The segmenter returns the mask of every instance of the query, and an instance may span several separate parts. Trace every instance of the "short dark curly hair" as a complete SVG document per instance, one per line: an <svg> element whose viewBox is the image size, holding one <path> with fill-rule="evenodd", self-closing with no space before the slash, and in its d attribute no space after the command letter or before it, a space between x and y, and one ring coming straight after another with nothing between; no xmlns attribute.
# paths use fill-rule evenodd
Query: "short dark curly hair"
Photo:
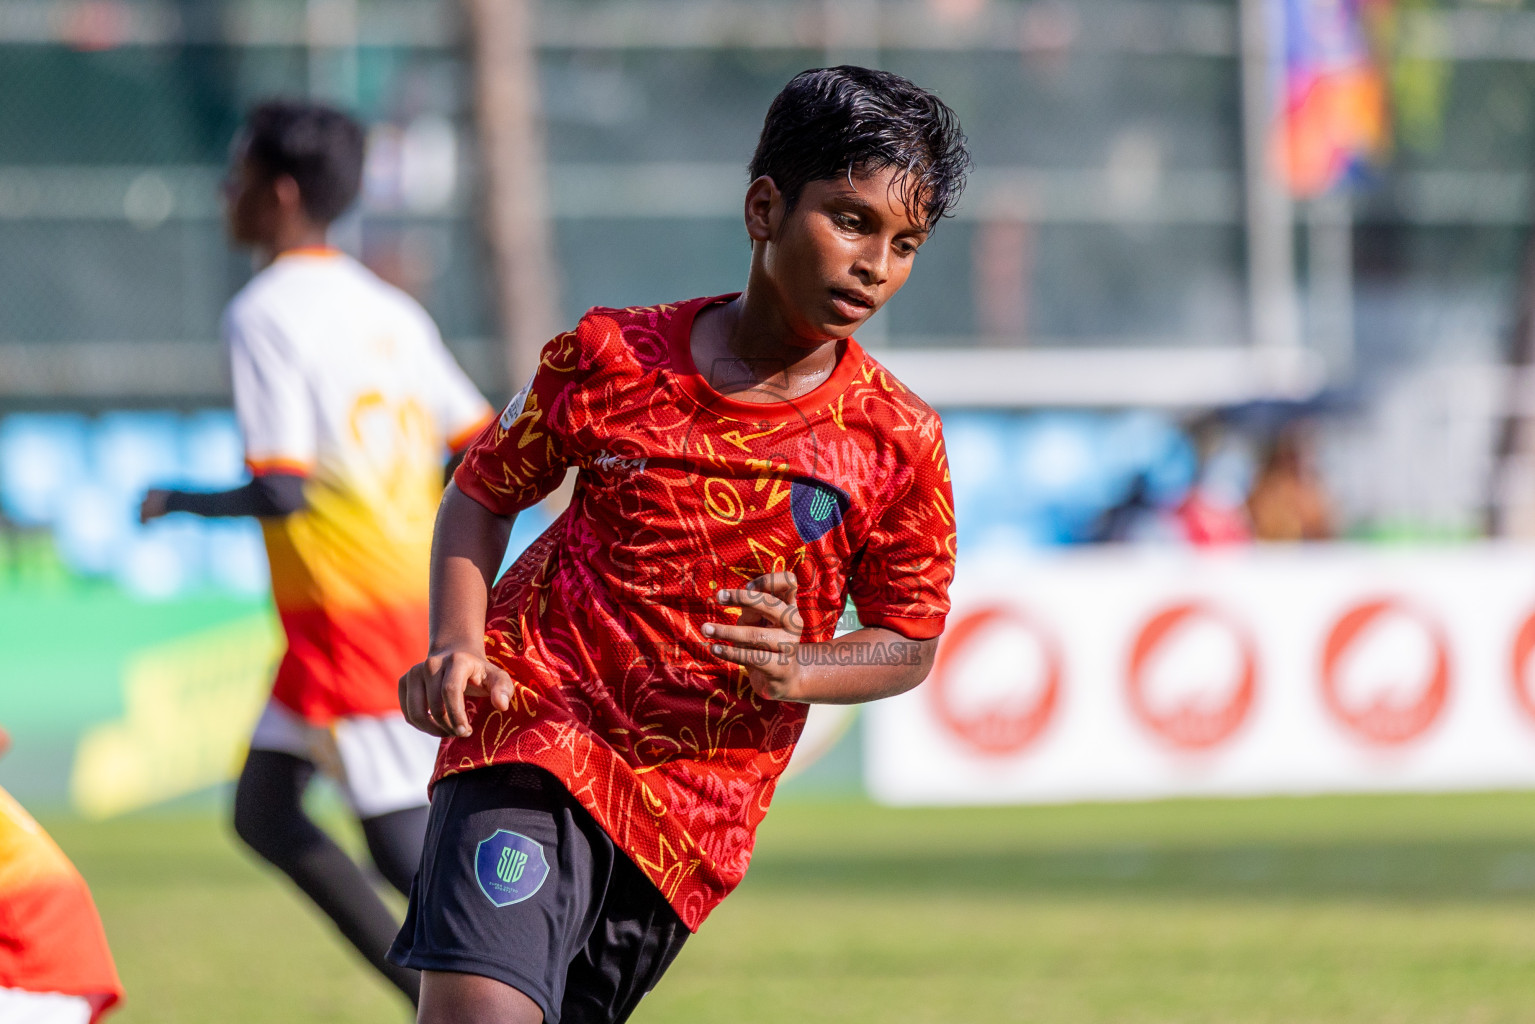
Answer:
<svg viewBox="0 0 1535 1024"><path fill-rule="evenodd" d="M314 220L327 225L335 220L351 205L360 191L365 151L365 132L358 122L338 109L311 102L277 99L261 102L248 113L243 132L245 157L262 175L290 175L297 183L304 211Z"/></svg>
<svg viewBox="0 0 1535 1024"><path fill-rule="evenodd" d="M808 70L795 76L771 103L749 170L752 178L771 177L791 209L807 183L841 177L853 170L869 172L892 166L900 169L897 186L902 204L922 217L928 231L951 212L962 191L971 162L965 138L955 112L934 95L893 73L851 65Z"/></svg>

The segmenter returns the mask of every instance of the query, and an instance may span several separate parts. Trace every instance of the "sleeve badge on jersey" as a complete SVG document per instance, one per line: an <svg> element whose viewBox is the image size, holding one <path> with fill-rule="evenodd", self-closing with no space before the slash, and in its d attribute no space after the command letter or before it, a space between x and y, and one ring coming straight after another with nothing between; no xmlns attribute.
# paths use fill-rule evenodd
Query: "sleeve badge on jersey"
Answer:
<svg viewBox="0 0 1535 1024"><path fill-rule="evenodd" d="M499 421L500 428L504 431L509 431L512 425L521 414L525 406L532 384L531 379L511 400L503 411Z"/></svg>

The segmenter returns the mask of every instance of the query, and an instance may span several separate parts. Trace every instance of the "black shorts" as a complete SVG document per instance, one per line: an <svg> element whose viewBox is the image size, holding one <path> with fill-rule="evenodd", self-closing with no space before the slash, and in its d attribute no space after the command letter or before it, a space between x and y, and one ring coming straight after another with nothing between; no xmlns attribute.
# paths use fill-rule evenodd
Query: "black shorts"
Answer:
<svg viewBox="0 0 1535 1024"><path fill-rule="evenodd" d="M593 1024L625 1021L677 955L689 932L662 895L553 776L534 766L514 764L477 769L444 778L434 788L421 866L413 884L406 919L387 958L396 965L422 970L468 973L496 979L524 993L542 1008L546 1024Z"/></svg>

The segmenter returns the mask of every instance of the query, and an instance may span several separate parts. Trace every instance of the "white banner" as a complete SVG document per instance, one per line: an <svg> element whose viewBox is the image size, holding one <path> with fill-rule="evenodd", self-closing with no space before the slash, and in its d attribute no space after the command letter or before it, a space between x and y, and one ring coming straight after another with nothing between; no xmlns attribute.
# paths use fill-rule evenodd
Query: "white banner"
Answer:
<svg viewBox="0 0 1535 1024"><path fill-rule="evenodd" d="M1421 791L1535 786L1535 547L1486 544L1434 550L1329 546L1201 552L1135 549L1026 554L995 550L962 554L951 613L933 673L918 690L870 707L866 735L866 779L874 798L894 804L1015 802L1396 790Z"/></svg>

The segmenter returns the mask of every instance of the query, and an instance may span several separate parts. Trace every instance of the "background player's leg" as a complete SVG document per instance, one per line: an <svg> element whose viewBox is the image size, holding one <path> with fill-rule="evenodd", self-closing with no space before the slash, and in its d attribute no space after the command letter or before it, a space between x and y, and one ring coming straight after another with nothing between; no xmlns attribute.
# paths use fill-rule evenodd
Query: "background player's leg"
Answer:
<svg viewBox="0 0 1535 1024"><path fill-rule="evenodd" d="M531 998L511 986L490 978L472 974L438 971L423 971L418 1024L541 1024L544 1018L542 1010Z"/></svg>
<svg viewBox="0 0 1535 1024"><path fill-rule="evenodd" d="M289 876L333 922L351 944L392 983L414 1002L418 999L420 985L418 972L390 965L384 957L398 929L398 923L360 869L303 811L302 794L316 771L314 764L294 755L273 751L251 750L237 785L233 822L236 833L254 851Z"/></svg>
<svg viewBox="0 0 1535 1024"><path fill-rule="evenodd" d="M419 865L429 812L427 805L423 805L362 819L361 824L371 856L381 875L403 895L408 897L411 883Z"/></svg>
<svg viewBox="0 0 1535 1024"><path fill-rule="evenodd" d="M374 716L346 716L336 721L328 734L339 769L338 776L348 800L361 823L372 858L381 875L406 897L420 862L428 822L427 782L431 777L440 741L416 730L398 713Z"/></svg>

